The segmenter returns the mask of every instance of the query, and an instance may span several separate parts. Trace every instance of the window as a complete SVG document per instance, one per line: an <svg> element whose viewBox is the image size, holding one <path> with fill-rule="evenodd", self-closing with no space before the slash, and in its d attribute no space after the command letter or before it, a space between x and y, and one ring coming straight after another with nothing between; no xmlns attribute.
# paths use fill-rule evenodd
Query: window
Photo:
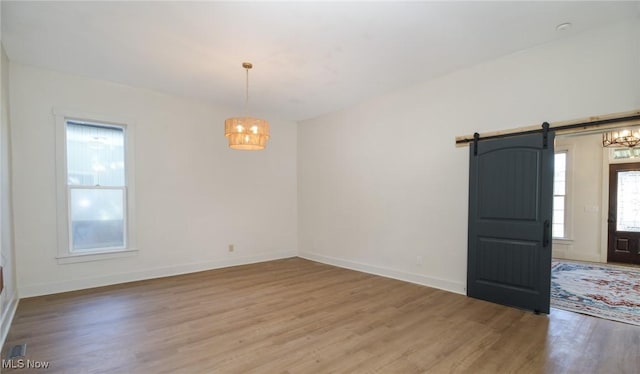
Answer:
<svg viewBox="0 0 640 374"><path fill-rule="evenodd" d="M126 247L125 211L126 199L124 144L125 130L121 127L116 127L67 121L66 132L67 177L70 225L70 252L115 248L122 249Z"/></svg>
<svg viewBox="0 0 640 374"><path fill-rule="evenodd" d="M627 232L640 232L640 171L633 170L627 171L617 171L617 205L616 230Z"/></svg>
<svg viewBox="0 0 640 374"><path fill-rule="evenodd" d="M560 151L555 154L554 162L553 211L553 217L552 234L553 238L563 239L567 237L566 222L567 192L567 151Z"/></svg>
<svg viewBox="0 0 640 374"><path fill-rule="evenodd" d="M640 158L640 148L610 148L610 159L614 161L617 160L626 160L631 159Z"/></svg>
<svg viewBox="0 0 640 374"><path fill-rule="evenodd" d="M89 120L80 120L75 117L57 116L57 129L58 205L59 209L58 220L58 260L74 257L83 257L82 261L104 258L104 254L122 253L132 250L132 184L131 140L133 128L129 125Z"/></svg>

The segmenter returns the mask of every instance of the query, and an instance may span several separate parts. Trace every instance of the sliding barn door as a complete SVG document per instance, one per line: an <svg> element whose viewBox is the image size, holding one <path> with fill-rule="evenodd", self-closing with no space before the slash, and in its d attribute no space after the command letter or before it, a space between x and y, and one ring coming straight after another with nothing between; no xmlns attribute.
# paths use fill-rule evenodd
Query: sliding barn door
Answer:
<svg viewBox="0 0 640 374"><path fill-rule="evenodd" d="M470 146L470 172L467 294L471 297L543 313L549 313L551 254L551 227L553 188L554 132L549 132L546 138L541 134L523 135L497 139L480 140Z"/></svg>

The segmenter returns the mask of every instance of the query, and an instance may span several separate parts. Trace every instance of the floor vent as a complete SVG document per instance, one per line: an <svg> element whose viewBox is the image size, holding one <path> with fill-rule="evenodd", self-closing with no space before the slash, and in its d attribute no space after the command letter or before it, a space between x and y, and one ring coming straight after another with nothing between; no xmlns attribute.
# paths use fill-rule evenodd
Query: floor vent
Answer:
<svg viewBox="0 0 640 374"><path fill-rule="evenodd" d="M15 358L24 357L26 354L26 343L18 345L15 345L9 348L7 354L7 360L11 360Z"/></svg>

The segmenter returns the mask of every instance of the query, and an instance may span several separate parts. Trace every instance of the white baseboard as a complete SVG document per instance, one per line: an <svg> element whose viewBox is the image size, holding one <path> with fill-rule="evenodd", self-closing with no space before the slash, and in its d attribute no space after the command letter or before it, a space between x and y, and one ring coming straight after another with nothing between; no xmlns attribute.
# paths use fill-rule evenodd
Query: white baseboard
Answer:
<svg viewBox="0 0 640 374"><path fill-rule="evenodd" d="M579 261L592 262L602 262L599 254L587 254L575 251L558 251L554 250L552 254L554 259L555 258L569 260Z"/></svg>
<svg viewBox="0 0 640 374"><path fill-rule="evenodd" d="M19 287L19 294L20 298L39 296L90 288L105 286L136 281L170 276L235 266L262 262L288 258L298 256L295 251L270 253L236 258L211 261L203 263L194 263L151 269L136 272L115 274L91 278L77 279L53 283L28 285Z"/></svg>
<svg viewBox="0 0 640 374"><path fill-rule="evenodd" d="M3 311L0 323L0 347L3 347L17 309L18 304L19 300L15 292L11 297L10 301L7 308Z"/></svg>
<svg viewBox="0 0 640 374"><path fill-rule="evenodd" d="M553 258L557 258L562 259L578 261L595 262L606 262L606 254L605 257L605 261L602 261L600 253L595 252L593 248L589 251L585 251L584 247L580 251L574 249L574 245L572 240L566 240L562 239L560 240L554 240L552 244L552 254Z"/></svg>
<svg viewBox="0 0 640 374"><path fill-rule="evenodd" d="M456 293L466 295L465 284L458 282L401 271L393 269L366 264L356 262L307 252L300 252L298 257L331 265L372 274L404 281Z"/></svg>

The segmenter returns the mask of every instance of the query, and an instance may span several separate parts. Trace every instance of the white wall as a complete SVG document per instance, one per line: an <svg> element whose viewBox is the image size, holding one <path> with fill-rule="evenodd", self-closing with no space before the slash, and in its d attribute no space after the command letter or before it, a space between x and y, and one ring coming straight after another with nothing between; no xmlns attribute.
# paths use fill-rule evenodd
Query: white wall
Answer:
<svg viewBox="0 0 640 374"><path fill-rule="evenodd" d="M557 149L567 148L569 153L568 173L567 210L568 215L567 226L568 240L553 240L553 256L559 258L582 261L599 262L603 259L606 263L606 247L601 249L602 225L602 214L606 214L607 205L603 205L602 196L602 189L603 177L608 178L608 174L603 174L603 151L601 134L590 134L592 135L562 136L556 138L556 145Z"/></svg>
<svg viewBox="0 0 640 374"><path fill-rule="evenodd" d="M11 151L9 111L9 62L3 47L0 42L0 159L0 264L3 268L4 289L0 295L0 345L4 342L17 306L18 295L15 274L15 252L13 242L12 196L11 185Z"/></svg>
<svg viewBox="0 0 640 374"><path fill-rule="evenodd" d="M259 152L230 151L223 133L224 118L237 114L206 104L146 90L31 67L12 62L10 68L10 86L14 188L15 239L20 297L24 297L133 280L291 256L295 256L297 248L296 163L296 123L270 118L272 137L266 150ZM140 251L136 256L102 261L59 265L56 258L56 207L54 129L53 107L106 116L133 119L136 134L135 161L137 247ZM236 245L233 253L228 252L228 244Z"/></svg>
<svg viewBox="0 0 640 374"><path fill-rule="evenodd" d="M299 249L302 256L338 265L355 268L464 293L466 273L468 190L468 149L454 147L455 136L534 124L630 110L640 108L640 23L634 20L562 39L556 42L511 55L368 101L352 108L301 123L298 129L298 175Z"/></svg>

